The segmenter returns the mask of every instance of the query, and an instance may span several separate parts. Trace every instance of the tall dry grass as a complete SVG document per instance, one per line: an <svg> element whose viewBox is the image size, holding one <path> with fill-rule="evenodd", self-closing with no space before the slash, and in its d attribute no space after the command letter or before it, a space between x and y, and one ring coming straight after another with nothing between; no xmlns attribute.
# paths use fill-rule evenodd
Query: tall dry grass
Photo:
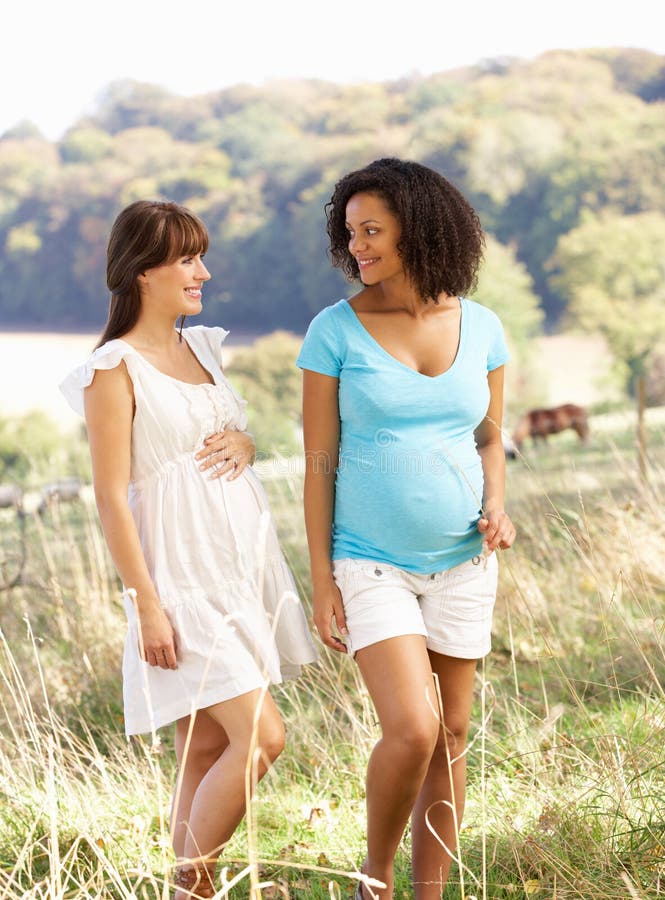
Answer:
<svg viewBox="0 0 665 900"><path fill-rule="evenodd" d="M616 444L599 434L586 449L565 439L510 466L511 508L521 536L513 551L503 554L493 652L479 669L469 761L469 796L459 853L445 898L665 898L665 586L664 459L655 452L650 485L635 476L629 437ZM168 837L168 810L174 773L171 736L127 742L122 736L119 666L124 629L118 586L92 508L64 506L26 524L27 562L22 583L1 594L0 898L167 898L173 860ZM364 843L363 769L378 732L372 706L352 661L323 650L321 665L309 667L301 680L273 690L287 723L288 748L253 800L250 834L243 825L225 851L219 897L309 898L351 897ZM306 597L308 590L298 474L268 482L284 547ZM396 897L410 897L407 832L398 861ZM2 549L13 546L15 523L7 516L2 523Z"/></svg>

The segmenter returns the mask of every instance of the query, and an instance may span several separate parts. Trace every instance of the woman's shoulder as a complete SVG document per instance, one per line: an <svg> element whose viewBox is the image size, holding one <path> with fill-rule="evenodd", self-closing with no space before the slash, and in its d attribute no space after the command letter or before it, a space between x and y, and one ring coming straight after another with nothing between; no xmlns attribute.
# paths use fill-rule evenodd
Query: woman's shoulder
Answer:
<svg viewBox="0 0 665 900"><path fill-rule="evenodd" d="M123 361L130 359L140 359L141 356L139 352L133 345L123 338L114 338L95 348L88 358L77 370L84 369L88 371L99 369L105 369L106 370L116 368Z"/></svg>
<svg viewBox="0 0 665 900"><path fill-rule="evenodd" d="M311 369L320 373L336 377L339 373L345 345L344 334L345 330L340 322L348 313L349 305L345 298L320 310L310 322L296 364L299 368Z"/></svg>
<svg viewBox="0 0 665 900"><path fill-rule="evenodd" d="M463 297L459 297L466 308L471 319L488 327L494 327L497 325L501 326L501 322L500 318L494 310L478 301Z"/></svg>
<svg viewBox="0 0 665 900"><path fill-rule="evenodd" d="M222 367L222 346L229 333L229 331L219 326L193 325L183 329L183 334L185 338L190 345L198 350L210 353L218 365Z"/></svg>
<svg viewBox="0 0 665 900"><path fill-rule="evenodd" d="M351 298L342 298L334 302L321 308L313 318L334 318L344 314L347 307L349 307Z"/></svg>
<svg viewBox="0 0 665 900"><path fill-rule="evenodd" d="M318 311L311 320L307 331L319 331L323 329L335 328L336 324L346 316L351 308L349 299L342 298Z"/></svg>
<svg viewBox="0 0 665 900"><path fill-rule="evenodd" d="M84 362L72 370L60 384L60 389L65 398L75 411L82 415L84 411L83 392L92 382L96 371L106 371L118 368L122 362L126 363L130 377L132 377L134 368L133 364L135 360L140 359L140 355L134 347L121 338L115 338L96 348Z"/></svg>
<svg viewBox="0 0 665 900"><path fill-rule="evenodd" d="M220 326L211 326L198 324L189 326L183 329L183 334L188 338L192 337L195 339L199 338L201 339L218 342L223 342L230 332Z"/></svg>

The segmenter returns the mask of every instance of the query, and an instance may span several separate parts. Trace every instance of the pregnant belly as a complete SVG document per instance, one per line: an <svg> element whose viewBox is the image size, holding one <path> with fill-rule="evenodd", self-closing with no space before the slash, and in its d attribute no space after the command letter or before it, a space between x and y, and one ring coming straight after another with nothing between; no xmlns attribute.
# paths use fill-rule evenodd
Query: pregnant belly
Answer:
<svg viewBox="0 0 665 900"><path fill-rule="evenodd" d="M384 546L388 543L397 544L405 551L436 552L447 546L454 545L474 531L482 502L482 470L478 464L445 477L430 473L417 473L384 474L379 477L365 475L362 480L338 478L335 512L335 535L352 535L355 542L372 546Z"/></svg>
<svg viewBox="0 0 665 900"><path fill-rule="evenodd" d="M132 509L148 567L154 579L169 579L181 590L185 584L207 583L241 577L255 570L258 560L278 553L276 537L263 487L254 472L248 467L237 480L230 482L223 478L212 480L199 471L195 464L191 463L163 473L160 478L152 479L133 497Z"/></svg>

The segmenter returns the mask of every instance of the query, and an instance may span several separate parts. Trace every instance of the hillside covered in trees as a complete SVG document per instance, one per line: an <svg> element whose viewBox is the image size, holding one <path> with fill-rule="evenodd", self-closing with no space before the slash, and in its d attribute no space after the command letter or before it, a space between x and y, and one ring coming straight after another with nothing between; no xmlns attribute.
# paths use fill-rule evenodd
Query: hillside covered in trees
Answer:
<svg viewBox="0 0 665 900"><path fill-rule="evenodd" d="M21 123L0 137L0 316L3 326L79 330L101 327L108 303L104 278L105 244L110 224L120 208L136 198L169 198L188 205L206 221L213 241L206 261L213 275L202 320L254 334L279 328L302 332L314 313L350 291L327 258L323 207L338 176L380 156L393 155L422 161L449 177L474 203L489 235L487 268L478 291L520 322L525 333L539 325L540 307L551 330L562 323L575 280L565 268L579 228L602 242L605 255L615 256L631 221L634 234L643 234L642 217L648 214L649 232L659 246L665 238L665 58L643 50L552 51L532 61L496 60L477 66L394 82L345 86L317 81L278 82L262 87L239 86L185 99L145 83L112 83L93 115L74 123L59 143L46 141L30 123ZM645 254L645 265L659 266L664 284L663 263Z"/></svg>

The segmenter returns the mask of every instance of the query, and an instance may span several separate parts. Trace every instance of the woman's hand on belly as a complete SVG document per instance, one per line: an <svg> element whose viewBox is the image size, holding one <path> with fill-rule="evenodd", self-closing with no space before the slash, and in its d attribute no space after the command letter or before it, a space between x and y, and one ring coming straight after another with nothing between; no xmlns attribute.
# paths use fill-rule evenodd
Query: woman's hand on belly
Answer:
<svg viewBox="0 0 665 900"><path fill-rule="evenodd" d="M313 598L313 612L314 622L320 637L325 645L339 652L347 653L347 647L340 638L333 634L333 629L344 635L348 634L341 595L332 574L320 583L314 585Z"/></svg>
<svg viewBox="0 0 665 900"><path fill-rule="evenodd" d="M230 473L227 480L232 481L241 474L247 465L251 465L254 461L256 449L253 437L250 433L231 430L226 430L209 435L204 442L204 446L195 456L201 470L206 471L212 467L211 479L219 478L226 473Z"/></svg>
<svg viewBox="0 0 665 900"><path fill-rule="evenodd" d="M164 668L177 669L176 646L175 632L163 608L155 606L149 610L143 611L139 614L138 624L139 628L139 652L142 659L150 665Z"/></svg>

